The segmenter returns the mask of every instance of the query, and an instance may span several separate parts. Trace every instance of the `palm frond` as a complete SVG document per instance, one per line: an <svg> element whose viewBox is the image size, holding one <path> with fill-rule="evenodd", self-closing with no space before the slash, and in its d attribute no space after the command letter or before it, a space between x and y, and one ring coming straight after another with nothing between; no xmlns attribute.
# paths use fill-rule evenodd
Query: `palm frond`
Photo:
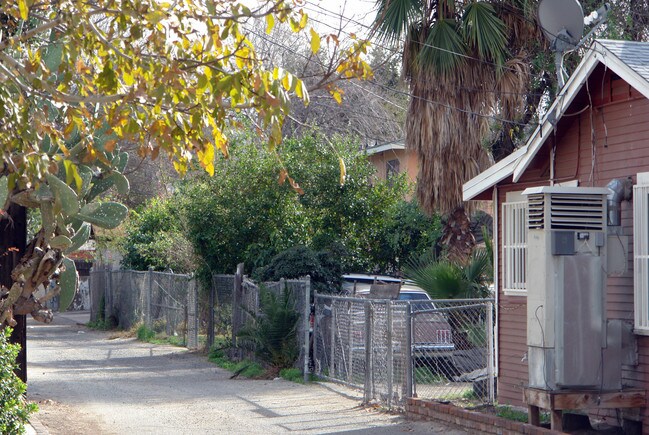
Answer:
<svg viewBox="0 0 649 435"><path fill-rule="evenodd" d="M419 68L424 69L434 69L436 73L443 75L451 74L455 72L465 60L462 54L466 53L466 46L461 36L458 31L459 27L458 23L451 19L440 19L431 25L424 46L421 50L418 59Z"/></svg>
<svg viewBox="0 0 649 435"><path fill-rule="evenodd" d="M496 16L493 6L484 2L473 2L466 7L462 25L462 32L467 41L468 45L476 50L480 59L490 61L495 63L501 72L504 65L507 54L507 28L501 19Z"/></svg>
<svg viewBox="0 0 649 435"><path fill-rule="evenodd" d="M421 0L377 0L377 14L372 27L373 31L378 35L379 39L390 42L396 42L400 41L402 36L405 35L408 29L413 22L417 22L420 18L423 10L423 5Z"/></svg>

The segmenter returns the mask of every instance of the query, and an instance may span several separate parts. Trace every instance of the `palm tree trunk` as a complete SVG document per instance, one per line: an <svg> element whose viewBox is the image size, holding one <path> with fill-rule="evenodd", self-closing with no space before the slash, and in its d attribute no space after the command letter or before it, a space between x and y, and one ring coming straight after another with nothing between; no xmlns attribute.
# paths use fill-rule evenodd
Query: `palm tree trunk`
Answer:
<svg viewBox="0 0 649 435"><path fill-rule="evenodd" d="M465 265L472 253L476 243L475 238L471 230L470 224L470 220L463 205L459 206L451 213L446 218L444 230L440 239L440 243L446 252L450 261Z"/></svg>

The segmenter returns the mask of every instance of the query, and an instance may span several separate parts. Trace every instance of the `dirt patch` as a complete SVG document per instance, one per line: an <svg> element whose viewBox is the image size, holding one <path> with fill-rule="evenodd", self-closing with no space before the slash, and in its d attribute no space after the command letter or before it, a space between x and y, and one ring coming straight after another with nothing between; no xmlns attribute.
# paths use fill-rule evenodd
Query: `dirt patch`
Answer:
<svg viewBox="0 0 649 435"><path fill-rule="evenodd" d="M39 410L35 417L45 428L51 435L90 434L106 433L97 423L92 415L86 414L73 407L48 399L35 402L38 404ZM30 398L33 402L35 398Z"/></svg>

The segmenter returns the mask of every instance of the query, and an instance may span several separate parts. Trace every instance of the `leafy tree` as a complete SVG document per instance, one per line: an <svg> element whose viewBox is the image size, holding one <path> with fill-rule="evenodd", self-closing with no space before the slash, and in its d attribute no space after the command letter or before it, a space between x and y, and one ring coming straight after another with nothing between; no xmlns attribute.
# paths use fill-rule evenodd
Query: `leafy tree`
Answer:
<svg viewBox="0 0 649 435"><path fill-rule="evenodd" d="M378 239L380 242L379 249L375 255L381 271L392 273L398 273L402 271L403 267L410 259L419 257L434 248L441 234L441 227L439 215L427 216L414 199L410 201L401 201L388 209L385 224L381 229Z"/></svg>
<svg viewBox="0 0 649 435"><path fill-rule="evenodd" d="M293 9L294 3L280 0L261 1L251 8L237 1L190 0L171 4L154 0L108 0L49 2L6 0L0 6L0 134L3 168L0 172L0 206L16 221L25 221L25 214L10 204L41 209L42 227L13 268L10 281L2 283L0 324L15 325L14 314L30 314L40 321L50 321L53 314L32 296L39 287L47 288L51 279L56 276L62 292L74 292L78 281L73 262L64 257L88 239L91 225L108 228L117 227L127 214L127 208L118 202L97 202L98 196L113 186L124 196L130 186L123 174L128 156L119 149L126 142L136 145L139 156L155 158L160 154L168 156L177 172L184 173L194 161L212 175L215 154L229 155L226 127L238 127L241 115L255 119L256 130L272 150L282 139L282 124L288 112L291 92L308 103L308 89L298 78L280 68L266 68L242 27L251 18L263 18L269 30L277 26L289 26L294 32L308 32L312 53L320 49L320 35L308 26L308 18L302 10ZM339 57L332 59L335 73L319 84L335 90L335 82L343 77L367 76L370 72L362 58L367 43L357 40L349 45L338 44Z"/></svg>
<svg viewBox="0 0 649 435"><path fill-rule="evenodd" d="M157 255L157 239L168 240L169 236L158 234L157 228L173 232L173 228L184 228L202 265L212 273L231 273L239 262L244 262L249 270L270 265L275 256L289 249L282 257L291 267L278 275L274 272L267 279L310 274L314 280L329 288L340 277L341 271L379 272L396 271L410 254L423 252L434 243L439 226L436 219L426 218L415 203L408 205L401 198L410 191L407 180L401 176L390 183L373 179L374 167L353 141L340 139L327 140L318 136L286 141L277 155L268 152L250 134L240 133L232 142L233 157L215 160L215 177L193 174L192 178L180 182L174 194L168 199L169 205L156 200L150 213L142 213L151 221L135 219L130 222L124 246L135 251ZM145 269L149 266L158 267L168 261L162 253L157 260L140 255L132 257L127 253L128 266ZM299 262L289 259L302 256Z"/></svg>
<svg viewBox="0 0 649 435"><path fill-rule="evenodd" d="M389 182L374 179L375 168L360 150L358 144L350 139L338 138L331 141L323 138L313 139L305 138L299 141L288 141L283 148L282 155L289 171L299 181L304 193L300 198L308 224L308 245L317 250L343 247L347 254L343 260L343 268L347 271L360 271L365 272L377 270L383 265L375 256L380 252L382 230L389 212L409 192L410 186L404 175Z"/></svg>
<svg viewBox="0 0 649 435"><path fill-rule="evenodd" d="M132 211L131 221L127 227L126 243L121 244L124 254L122 265L128 269L143 270L150 268L160 271L170 269L178 273L190 273L196 269L197 260L190 242L186 236L186 226L183 222L183 216L177 202L161 199L153 199L139 212Z"/></svg>

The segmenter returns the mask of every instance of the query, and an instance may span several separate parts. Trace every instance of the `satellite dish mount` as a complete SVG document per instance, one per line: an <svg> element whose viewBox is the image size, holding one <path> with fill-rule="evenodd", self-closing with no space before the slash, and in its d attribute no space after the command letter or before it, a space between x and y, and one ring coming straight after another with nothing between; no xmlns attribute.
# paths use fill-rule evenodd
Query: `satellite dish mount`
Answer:
<svg viewBox="0 0 649 435"><path fill-rule="evenodd" d="M581 6L577 0L541 0L539 4L538 16L541 27L545 35L551 43L550 47L555 55L555 64L559 89L565 85L567 74L563 67L563 59L565 55L581 46L606 19L610 7L608 3L585 17ZM593 27L587 35L582 38L585 25L593 24Z"/></svg>

